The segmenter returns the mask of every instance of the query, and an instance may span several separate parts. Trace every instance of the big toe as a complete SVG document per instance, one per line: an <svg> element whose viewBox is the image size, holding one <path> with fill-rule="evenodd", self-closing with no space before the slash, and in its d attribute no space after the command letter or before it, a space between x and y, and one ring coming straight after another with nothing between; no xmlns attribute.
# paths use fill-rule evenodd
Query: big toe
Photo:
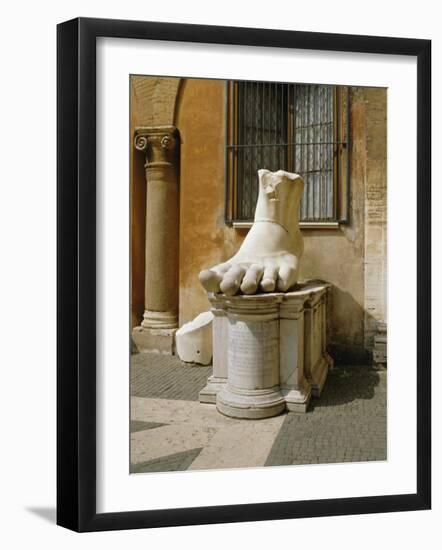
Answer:
<svg viewBox="0 0 442 550"><path fill-rule="evenodd" d="M220 283L222 279L222 275L210 269L205 269L199 273L199 279L202 285L206 291L211 292L218 292L220 287Z"/></svg>

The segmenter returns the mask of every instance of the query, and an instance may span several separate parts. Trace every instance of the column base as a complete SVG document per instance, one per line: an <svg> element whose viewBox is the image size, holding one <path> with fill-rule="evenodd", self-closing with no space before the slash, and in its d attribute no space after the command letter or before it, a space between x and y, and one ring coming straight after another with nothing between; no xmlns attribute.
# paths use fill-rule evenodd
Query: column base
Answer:
<svg viewBox="0 0 442 550"><path fill-rule="evenodd" d="M207 379L207 383L205 387L199 392L199 399L200 403L216 404L216 398L218 393L226 386L227 380L226 378L217 378L212 375Z"/></svg>
<svg viewBox="0 0 442 550"><path fill-rule="evenodd" d="M176 313L171 311L156 311L146 310L143 316L143 320L141 323L141 327L148 329L174 329L178 328L178 317Z"/></svg>
<svg viewBox="0 0 442 550"><path fill-rule="evenodd" d="M139 352L143 353L148 352L160 353L167 355L173 355L175 348L174 339L177 328L159 329L148 328L141 326L133 328L132 334L132 338Z"/></svg>
<svg viewBox="0 0 442 550"><path fill-rule="evenodd" d="M216 398L216 406L218 411L223 414L230 417L242 419L261 419L276 416L285 411L286 407L285 399L279 390L279 386L270 389L260 390L251 390L246 393L234 391L227 386L220 391Z"/></svg>
<svg viewBox="0 0 442 550"><path fill-rule="evenodd" d="M310 402L311 396L311 390L309 386L306 390L290 389L282 389L281 392L284 398L286 404L286 408L289 412L300 413L306 413Z"/></svg>
<svg viewBox="0 0 442 550"><path fill-rule="evenodd" d="M281 389L280 393L284 398L286 411L300 413L306 413L311 399L311 390L309 385L308 388L302 391L294 389ZM217 379L212 376L208 378L208 384L199 392L199 399L200 403L213 404L217 404L217 396L222 390L226 390L227 379ZM224 408L226 412L220 411L227 416L232 416L231 412L233 411L235 417L246 418L246 416L238 416L238 399L234 398L235 406L233 407L229 405L231 399L228 398L228 403L224 403L223 396L221 398L221 408ZM278 412L279 406L280 396L277 394L277 403L275 403ZM258 416L247 416L247 418L264 418L268 416ZM240 407L241 410L248 407L251 403L247 402L244 407ZM273 414L268 415L273 417Z"/></svg>

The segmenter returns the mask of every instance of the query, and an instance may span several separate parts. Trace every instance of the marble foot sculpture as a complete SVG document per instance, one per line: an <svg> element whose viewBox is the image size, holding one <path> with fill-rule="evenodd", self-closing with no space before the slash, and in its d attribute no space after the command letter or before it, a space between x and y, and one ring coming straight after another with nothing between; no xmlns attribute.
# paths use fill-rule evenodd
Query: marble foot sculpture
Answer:
<svg viewBox="0 0 442 550"><path fill-rule="evenodd" d="M286 292L294 286L298 279L299 263L303 250L303 241L299 226L299 209L305 181L298 175L281 170L274 172L262 169L258 171L259 183L259 192L253 225L238 252L229 260L201 272L199 276L201 283L208 292L221 293L232 296L240 291L245 294L255 294L259 290L266 292Z"/></svg>
<svg viewBox="0 0 442 550"><path fill-rule="evenodd" d="M268 418L284 411L305 412L314 388L318 395L323 386L329 365L326 352L325 296L329 285L294 287L298 281L300 260L303 250L303 242L299 227L299 208L305 182L299 175L281 171L259 170L259 192L253 225L237 253L228 261L201 272L200 281L208 292L214 314L213 331L214 356L213 361L213 374L208 380L208 384L200 393L200 401L207 403L215 403L218 411L227 416L238 418Z"/></svg>

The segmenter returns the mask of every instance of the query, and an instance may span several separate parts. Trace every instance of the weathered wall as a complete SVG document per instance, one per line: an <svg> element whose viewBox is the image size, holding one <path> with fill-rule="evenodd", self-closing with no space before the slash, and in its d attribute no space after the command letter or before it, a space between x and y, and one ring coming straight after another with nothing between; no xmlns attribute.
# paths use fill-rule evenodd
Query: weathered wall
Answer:
<svg viewBox="0 0 442 550"><path fill-rule="evenodd" d="M137 126L150 126L169 125L173 124L175 113L177 96L182 79L171 77L155 77L139 76L133 75L131 79L132 96L134 101L133 106L136 111Z"/></svg>
<svg viewBox="0 0 442 550"><path fill-rule="evenodd" d="M377 189L375 209L380 212L385 204L386 174L385 166L386 124L386 91L377 89L352 89L350 105L351 147L350 200L350 224L333 230L303 230L305 247L301 270L302 278L319 278L333 283L329 320L330 351L338 361L366 361L367 330L372 330L373 319L385 316L385 237L380 246L376 245L379 226L374 223L372 232L365 227L366 216L374 217L366 199L367 180ZM179 130L181 138L180 181L180 272L179 318L180 325L192 319L199 313L209 308L209 303L197 277L201 269L228 259L239 247L247 231L224 226L225 135L226 129L225 81L186 79L181 84L175 105L173 123ZM378 267L371 270L371 279L366 270L367 259ZM374 310L367 310L367 303L371 304ZM379 264L383 275L379 279ZM372 290L367 294L367 286ZM151 124L157 123L154 117ZM385 223L381 230L385 232Z"/></svg>
<svg viewBox="0 0 442 550"><path fill-rule="evenodd" d="M387 97L387 90L379 88L368 88L363 91L366 105L367 153L365 199L365 324L365 346L371 349L377 329L377 322L387 322L387 191L386 183L387 163L387 135L386 131Z"/></svg>
<svg viewBox="0 0 442 550"><path fill-rule="evenodd" d="M364 299L364 235L364 201L366 170L366 116L364 91L360 89L350 89L350 130L351 141L350 154L350 213L348 225L341 225L337 230L303 230L305 247L301 268L302 278L321 278L333 284L329 308L328 329L330 352L337 361L366 361L366 355L364 344Z"/></svg>
<svg viewBox="0 0 442 550"><path fill-rule="evenodd" d="M210 305L205 292L198 281L198 273L204 268L228 259L241 243L245 234L224 226L225 129L225 81L186 79L182 86L177 108L175 124L179 129L181 137L180 186L180 282L179 315L180 325L190 320L202 311L209 309Z"/></svg>

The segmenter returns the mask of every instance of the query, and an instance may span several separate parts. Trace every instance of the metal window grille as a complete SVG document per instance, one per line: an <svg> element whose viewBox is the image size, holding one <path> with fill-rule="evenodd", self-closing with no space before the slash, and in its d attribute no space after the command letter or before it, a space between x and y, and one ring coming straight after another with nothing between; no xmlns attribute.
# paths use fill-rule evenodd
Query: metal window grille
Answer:
<svg viewBox="0 0 442 550"><path fill-rule="evenodd" d="M227 173L229 194L226 198L230 203L230 214L226 221L252 222L258 193L257 171L262 167L274 171L282 169L298 173L303 177L306 184L300 210L300 222L332 222L343 221L339 211L340 180L348 178L348 166L342 166L342 151L347 148L348 126L342 131L342 114L339 108L343 101L335 86L242 81L229 84L228 113ZM344 159L348 164L348 154Z"/></svg>

